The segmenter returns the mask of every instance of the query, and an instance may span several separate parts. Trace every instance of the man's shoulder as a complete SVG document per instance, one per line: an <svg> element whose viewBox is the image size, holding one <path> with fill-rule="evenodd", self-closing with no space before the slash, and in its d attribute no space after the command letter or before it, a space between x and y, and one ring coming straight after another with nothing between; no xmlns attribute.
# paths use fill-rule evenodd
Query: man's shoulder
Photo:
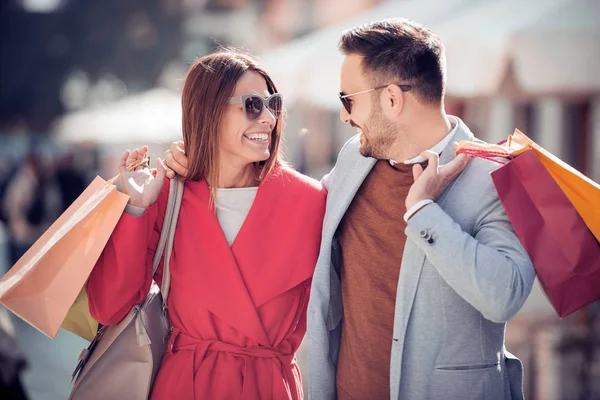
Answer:
<svg viewBox="0 0 600 400"><path fill-rule="evenodd" d="M472 158L469 162L463 173L472 178L480 180L491 181L491 173L492 173L504 164L493 162L493 161L477 158Z"/></svg>
<svg viewBox="0 0 600 400"><path fill-rule="evenodd" d="M360 143L360 133L351 138L344 144L337 157L334 167L329 174L324 177L322 181L330 194L335 191L334 187L339 188L339 184L344 181L343 177L348 175L346 173L351 172L358 177L361 171L369 169L371 167L375 160L371 158L363 157L360 153L359 149Z"/></svg>
<svg viewBox="0 0 600 400"><path fill-rule="evenodd" d="M339 153L335 163L334 169L337 170L336 175L344 174L345 172L350 170L356 166L369 165L375 160L371 158L363 156L360 152L360 134L357 134L346 141Z"/></svg>
<svg viewBox="0 0 600 400"><path fill-rule="evenodd" d="M457 179L454 189L450 191L450 196L455 199L459 198L463 201L474 202L483 204L489 201L495 201L498 197L492 178L491 174L503 165L501 160L497 162L479 158L472 158L464 170Z"/></svg>
<svg viewBox="0 0 600 400"><path fill-rule="evenodd" d="M346 161L351 158L352 159L358 157L362 157L359 152L360 138L360 134L356 134L356 135L347 140L340 151L337 160L336 164L342 161Z"/></svg>
<svg viewBox="0 0 600 400"><path fill-rule="evenodd" d="M491 181L491 177L490 174L496 170L504 165L503 159L497 159L497 161L493 161L481 158L473 157L470 161L465 170L463 174L468 174L470 177L475 178ZM473 142L481 144L486 144L486 142L477 138L473 138Z"/></svg>

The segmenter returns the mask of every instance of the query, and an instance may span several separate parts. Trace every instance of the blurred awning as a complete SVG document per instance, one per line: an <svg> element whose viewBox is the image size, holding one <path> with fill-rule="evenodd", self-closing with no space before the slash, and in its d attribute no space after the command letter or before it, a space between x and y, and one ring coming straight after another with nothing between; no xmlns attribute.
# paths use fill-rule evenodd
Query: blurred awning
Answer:
<svg viewBox="0 0 600 400"><path fill-rule="evenodd" d="M447 91L449 96L466 97L489 96L497 94L509 72L521 91L531 94L552 93L597 93L600 89L600 75L595 71L600 63L600 0L446 0L408 0L386 3L366 12L357 18L336 26L315 32L264 55L262 59L285 98L287 104L302 101L333 110L339 109L339 101L336 96L339 91L339 71L343 58L337 49L337 43L343 30L364 23L388 17L405 17L419 22L440 35L446 46L448 78Z"/></svg>
<svg viewBox="0 0 600 400"><path fill-rule="evenodd" d="M52 130L57 140L68 142L121 143L128 142L157 143L168 143L181 137L181 98L179 93L168 89L156 88L148 91L130 96L107 106L92 108L68 114L58 120Z"/></svg>
<svg viewBox="0 0 600 400"><path fill-rule="evenodd" d="M455 96L468 97L493 95L497 93L507 75L512 74L512 79L521 91L531 95L551 93L558 94L591 93L600 91L600 75L596 72L600 61L600 0L503 0L499 1L481 1L442 23L431 27L444 41L446 48L448 75L448 93Z"/></svg>
<svg viewBox="0 0 600 400"><path fill-rule="evenodd" d="M392 1L380 5L355 18L335 26L314 32L263 55L261 59L271 74L279 90L284 95L286 106L299 101L306 101L325 108L338 109L340 104L336 94L340 91L339 75L343 58L338 50L337 45L343 31L354 26L390 17L403 17L418 21L426 26L432 26L453 15L458 11L463 9L466 4L471 4L473 0L407 0L403 1Z"/></svg>

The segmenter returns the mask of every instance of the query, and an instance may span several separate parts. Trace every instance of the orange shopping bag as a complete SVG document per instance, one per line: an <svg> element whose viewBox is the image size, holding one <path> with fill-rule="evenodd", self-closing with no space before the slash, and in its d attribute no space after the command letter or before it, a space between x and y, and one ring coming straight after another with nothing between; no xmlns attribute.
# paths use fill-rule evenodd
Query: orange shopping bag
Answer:
<svg viewBox="0 0 600 400"><path fill-rule="evenodd" d="M107 182L98 176L79 197L34 244L0 280L0 302L18 316L49 337L54 338L81 291L123 212L130 197L117 191L113 183L117 178ZM82 300L87 304L87 299Z"/></svg>

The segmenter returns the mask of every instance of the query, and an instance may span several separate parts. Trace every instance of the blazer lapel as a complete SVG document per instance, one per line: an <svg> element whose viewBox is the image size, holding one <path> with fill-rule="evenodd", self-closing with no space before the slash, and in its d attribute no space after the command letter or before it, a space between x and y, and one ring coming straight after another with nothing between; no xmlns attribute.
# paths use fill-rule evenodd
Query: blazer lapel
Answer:
<svg viewBox="0 0 600 400"><path fill-rule="evenodd" d="M341 220L363 182L377 161L376 159L363 157L356 151L355 161L347 171L339 178L338 182L333 182L328 193L327 207L326 216L324 224L324 237L329 238L333 237Z"/></svg>
<svg viewBox="0 0 600 400"><path fill-rule="evenodd" d="M404 340L413 304L423 267L426 259L425 255L412 240L407 239L402 260L397 291L395 316L393 337L402 341ZM441 152L439 164L442 165L447 163L456 157L452 143L464 140L474 140L474 136L459 118L458 121L457 130L450 144ZM436 202L442 207L452 186L455 185L453 181ZM401 346L400 353L400 359L402 359L403 346ZM401 371L398 371L398 379Z"/></svg>
<svg viewBox="0 0 600 400"><path fill-rule="evenodd" d="M458 122L457 130L451 142L442 152L440 155L439 165L443 165L451 161L456 157L456 153L453 147L452 143L456 142L465 141L472 141L475 139L474 136L465 124L461 120L457 118ZM443 206L448 194L455 183L456 179L451 182L437 200L437 203L441 206Z"/></svg>
<svg viewBox="0 0 600 400"><path fill-rule="evenodd" d="M400 318L400 322L395 321L394 326L394 338L404 337L409 318L420 277L425 260L425 254L409 239L406 240L401 266L397 291L395 317ZM396 331L397 326L400 330Z"/></svg>

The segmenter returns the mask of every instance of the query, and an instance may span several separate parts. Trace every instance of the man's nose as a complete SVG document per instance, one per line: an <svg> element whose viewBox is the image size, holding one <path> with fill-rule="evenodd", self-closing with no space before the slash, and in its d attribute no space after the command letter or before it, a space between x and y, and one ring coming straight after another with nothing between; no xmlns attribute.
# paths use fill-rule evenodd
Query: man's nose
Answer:
<svg viewBox="0 0 600 400"><path fill-rule="evenodd" d="M345 123L349 123L350 119L350 115L345 108L346 107L342 107L340 111L340 118L341 122Z"/></svg>

